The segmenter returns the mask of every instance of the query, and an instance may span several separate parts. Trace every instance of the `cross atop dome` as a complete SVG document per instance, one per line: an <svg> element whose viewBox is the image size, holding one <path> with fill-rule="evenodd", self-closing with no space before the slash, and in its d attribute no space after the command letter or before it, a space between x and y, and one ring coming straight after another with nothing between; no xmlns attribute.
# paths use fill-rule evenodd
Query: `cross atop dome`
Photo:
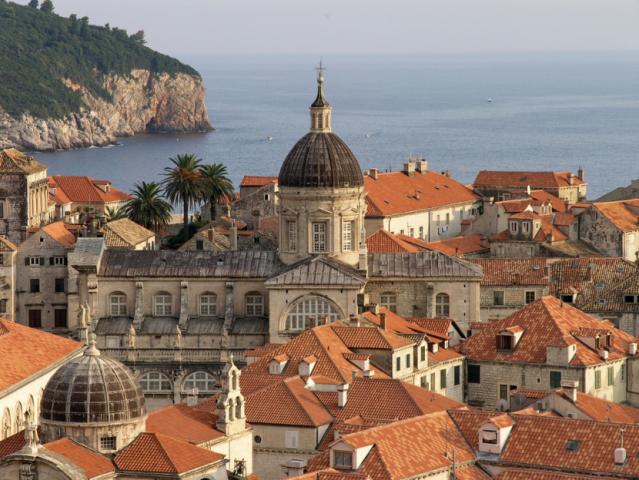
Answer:
<svg viewBox="0 0 639 480"><path fill-rule="evenodd" d="M331 132L331 107L324 95L324 74L325 68L321 60L320 61L319 65L316 69L318 73L317 80L317 94L315 99L310 108L311 114L311 131L316 132Z"/></svg>

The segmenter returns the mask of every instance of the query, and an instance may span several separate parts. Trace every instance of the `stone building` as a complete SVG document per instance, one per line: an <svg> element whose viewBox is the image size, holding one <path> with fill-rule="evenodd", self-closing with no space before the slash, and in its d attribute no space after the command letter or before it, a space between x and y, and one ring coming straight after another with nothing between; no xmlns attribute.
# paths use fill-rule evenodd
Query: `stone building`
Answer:
<svg viewBox="0 0 639 480"><path fill-rule="evenodd" d="M127 218L123 218L106 223L102 230L102 235L105 240L106 247L112 249L153 250L156 248L156 242L155 233L149 230Z"/></svg>
<svg viewBox="0 0 639 480"><path fill-rule="evenodd" d="M563 381L578 381L580 391L611 401L638 404L639 400L635 394L637 378L637 347L636 338L614 327L611 323L597 319L553 297L547 296L537 300L507 317L487 324L462 344L460 351L467 357L467 403L488 408L509 409L511 397L517 389L551 389L560 387Z"/></svg>
<svg viewBox="0 0 639 480"><path fill-rule="evenodd" d="M9 239L0 237L0 317L10 320L15 320L15 303L16 267L16 256L17 248Z"/></svg>
<svg viewBox="0 0 639 480"><path fill-rule="evenodd" d="M31 227L39 227L49 221L47 167L34 159L12 148L0 151L0 235L5 236L15 244L22 242L27 237L27 229Z"/></svg>

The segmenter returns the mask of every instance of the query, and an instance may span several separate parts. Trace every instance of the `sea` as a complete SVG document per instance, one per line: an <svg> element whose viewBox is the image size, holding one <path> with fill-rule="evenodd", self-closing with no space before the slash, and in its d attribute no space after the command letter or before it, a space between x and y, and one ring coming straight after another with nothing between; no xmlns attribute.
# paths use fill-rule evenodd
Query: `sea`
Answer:
<svg viewBox="0 0 639 480"><path fill-rule="evenodd" d="M410 156L426 157L432 170L447 171L460 182L471 183L479 170L573 170L583 166L592 199L639 176L639 51L622 52L491 54L324 55L326 95L333 108L333 131L343 138L358 158L362 168L399 169ZM202 134L169 134L141 135L120 139L116 146L35 154L48 165L50 174L83 175L112 180L115 186L129 191L136 182L159 179L170 158L180 153L195 153L205 161L225 163L236 186L244 175L276 175L286 154L309 127L308 107L316 94L316 55L256 56L235 56L179 57L201 72L207 91L206 102L214 132Z"/></svg>

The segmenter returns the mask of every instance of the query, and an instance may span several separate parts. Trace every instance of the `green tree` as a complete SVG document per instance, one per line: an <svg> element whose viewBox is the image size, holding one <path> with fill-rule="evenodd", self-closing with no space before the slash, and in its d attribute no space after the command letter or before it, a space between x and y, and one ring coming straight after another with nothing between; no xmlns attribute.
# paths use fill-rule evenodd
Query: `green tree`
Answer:
<svg viewBox="0 0 639 480"><path fill-rule="evenodd" d="M36 9L39 7L39 0L30 0L29 4L29 7Z"/></svg>
<svg viewBox="0 0 639 480"><path fill-rule="evenodd" d="M106 222L110 222L116 220L127 218L127 214L125 208L119 208L111 207L107 206L105 210L105 218Z"/></svg>
<svg viewBox="0 0 639 480"><path fill-rule="evenodd" d="M132 34L130 38L137 43L141 45L147 44L146 43L144 30L140 30L134 34Z"/></svg>
<svg viewBox="0 0 639 480"><path fill-rule="evenodd" d="M165 167L163 184L165 196L174 204L182 203L183 207L183 227L186 231L189 221L189 209L199 203L202 199L203 185L202 179L200 171L201 161L195 154L182 154L170 159L172 166Z"/></svg>
<svg viewBox="0 0 639 480"><path fill-rule="evenodd" d="M233 186L231 181L228 177L226 165L214 163L215 164L205 164L200 167L200 171L202 179L202 189L203 199L209 202L210 212L210 221L215 220L215 208L218 202L224 198L232 199L233 191Z"/></svg>
<svg viewBox="0 0 639 480"><path fill-rule="evenodd" d="M54 10L54 6L52 1L50 0L43 0L40 6L40 10L46 13L52 13Z"/></svg>
<svg viewBox="0 0 639 480"><path fill-rule="evenodd" d="M133 221L147 228L151 229L157 234L160 228L166 226L169 222L171 217L172 207L167 201L162 198L162 186L155 182L143 182L134 185L134 190L131 192L133 197L123 208L127 216Z"/></svg>

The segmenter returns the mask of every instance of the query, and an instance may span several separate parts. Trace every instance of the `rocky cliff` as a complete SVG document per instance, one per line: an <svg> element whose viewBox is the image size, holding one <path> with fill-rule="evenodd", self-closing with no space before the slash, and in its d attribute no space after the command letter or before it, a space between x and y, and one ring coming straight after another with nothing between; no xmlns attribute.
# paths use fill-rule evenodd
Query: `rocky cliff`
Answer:
<svg viewBox="0 0 639 480"><path fill-rule="evenodd" d="M202 132L211 130L205 103L205 90L200 77L186 73L153 73L148 70L136 69L129 74L109 74L104 76L102 87L106 90L111 98L107 99L94 95L85 87L69 80L63 81L70 90L79 91L82 97L83 105L78 112L69 114L61 118L37 118L27 113L15 119L0 108L0 148L15 147L28 150L44 150L67 149L92 146L103 146L115 142L117 138L147 132Z"/></svg>

